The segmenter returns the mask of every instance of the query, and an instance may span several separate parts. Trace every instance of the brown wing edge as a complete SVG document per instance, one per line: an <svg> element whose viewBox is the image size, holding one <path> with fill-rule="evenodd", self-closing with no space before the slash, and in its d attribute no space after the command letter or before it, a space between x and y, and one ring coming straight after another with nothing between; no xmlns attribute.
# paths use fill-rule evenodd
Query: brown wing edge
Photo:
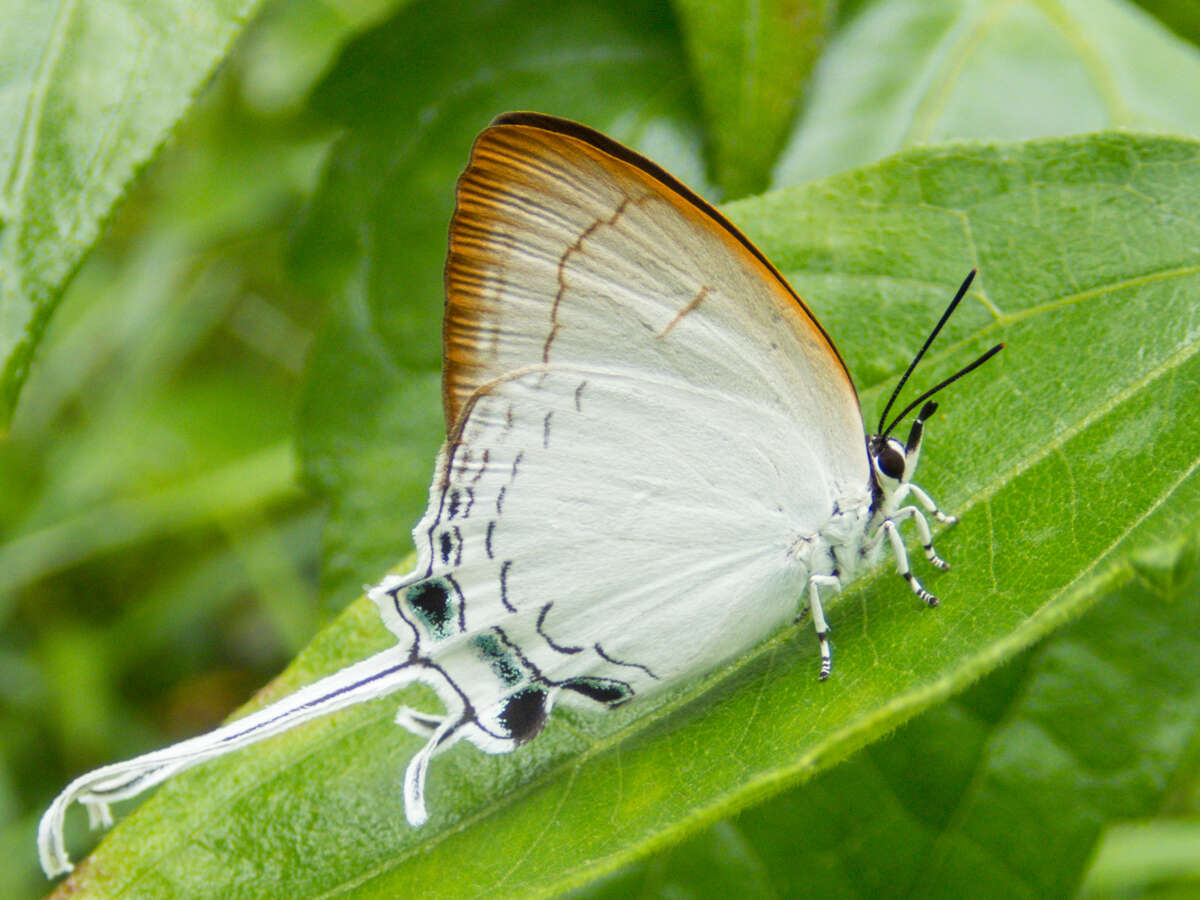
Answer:
<svg viewBox="0 0 1200 900"><path fill-rule="evenodd" d="M857 400L857 391L848 369L836 346L817 318L770 260L728 219L712 205L659 165L599 131L574 121L546 114L524 111L513 111L496 116L485 130L502 126L531 127L571 137L590 145L600 151L639 169L706 215L753 255L777 281L821 335L841 367L852 392ZM455 422L472 404L466 402L460 410L454 410L453 372L444 363L443 382L443 403L447 434L456 433ZM448 280L452 259L448 257L446 265L447 286L446 305L450 303ZM443 331L443 358L446 359L446 341L448 334L444 318ZM457 196L455 212L451 219L451 230L458 213Z"/></svg>

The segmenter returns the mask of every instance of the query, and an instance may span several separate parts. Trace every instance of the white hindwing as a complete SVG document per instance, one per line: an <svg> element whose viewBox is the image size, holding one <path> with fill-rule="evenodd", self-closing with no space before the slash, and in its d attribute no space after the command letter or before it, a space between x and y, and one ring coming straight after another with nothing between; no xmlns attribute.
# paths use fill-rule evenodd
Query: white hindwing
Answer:
<svg viewBox="0 0 1200 900"><path fill-rule="evenodd" d="M416 636L475 712L485 733L503 733L503 698L527 685L539 685L553 698L619 702L696 674L748 649L794 615L810 571L795 553L798 537L815 535L834 509L826 467L800 427L783 413L723 393L659 376L554 366L530 369L485 387L468 407L461 432L445 449L426 515L414 532L420 559L414 574L386 582L375 595L387 624L405 641ZM418 608L395 599L412 591Z"/></svg>

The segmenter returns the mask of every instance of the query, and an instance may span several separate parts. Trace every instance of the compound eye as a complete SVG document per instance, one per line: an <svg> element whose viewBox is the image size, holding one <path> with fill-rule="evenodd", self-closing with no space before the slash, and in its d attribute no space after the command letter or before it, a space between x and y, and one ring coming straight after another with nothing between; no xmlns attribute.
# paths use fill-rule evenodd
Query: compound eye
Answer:
<svg viewBox="0 0 1200 900"><path fill-rule="evenodd" d="M880 471L890 479L900 480L904 474L905 464L903 453L889 442L880 449L876 456L876 463Z"/></svg>

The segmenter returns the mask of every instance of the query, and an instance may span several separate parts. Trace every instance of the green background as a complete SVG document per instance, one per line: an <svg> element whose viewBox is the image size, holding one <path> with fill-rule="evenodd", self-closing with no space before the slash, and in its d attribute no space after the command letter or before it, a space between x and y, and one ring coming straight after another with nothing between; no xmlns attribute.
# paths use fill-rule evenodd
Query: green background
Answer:
<svg viewBox="0 0 1200 900"><path fill-rule="evenodd" d="M792 281L839 345L871 419L965 271L981 275L917 380L928 385L998 339L1009 345L984 371L949 390L929 429L918 481L963 521L937 538L951 572L916 568L944 605L923 611L890 571L864 578L828 607L836 645L835 677L820 685L808 626L784 630L744 659L652 704L603 716L557 713L543 738L496 759L459 746L431 770L431 824L416 832L403 823L399 779L417 741L391 723L392 699L350 710L179 778L137 805L61 889L85 897L582 896L1176 896L1200 889L1200 474L1200 142L1200 5L1079 0L658 3L611 0L168 2L9 3L0 23L0 427L0 896L41 896L33 836L40 811L73 775L212 727L294 659L258 704L389 642L360 588L406 558L442 432L439 396L441 269L454 183L475 134L498 112L526 107L586 121L646 153L723 207ZM76 859L94 844L77 809L67 831Z"/></svg>

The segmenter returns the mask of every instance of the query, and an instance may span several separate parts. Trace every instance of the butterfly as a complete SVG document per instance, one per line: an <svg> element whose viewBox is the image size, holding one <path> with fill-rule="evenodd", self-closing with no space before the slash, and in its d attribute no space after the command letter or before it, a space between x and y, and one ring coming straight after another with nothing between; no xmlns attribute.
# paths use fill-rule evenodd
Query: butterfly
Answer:
<svg viewBox="0 0 1200 900"><path fill-rule="evenodd" d="M538 735L556 703L604 710L697 677L746 652L802 612L810 616L820 647L820 679L829 677L832 660L822 601L889 550L912 591L930 606L938 603L911 571L899 527L911 519L930 563L942 569L926 516L953 523L913 481L934 393L991 358L1000 344L924 394L885 424L902 386L971 285L970 273L892 394L875 433L867 435L854 383L828 334L768 259L722 214L653 162L584 125L532 112L501 115L478 137L458 184L446 268L443 401L447 429L423 517L413 532L419 560L410 574L388 576L367 591L397 644L214 731L77 778L55 799L39 824L38 851L48 876L70 870L61 832L67 808L76 801L87 807L94 825L111 825L110 803L138 794L182 770L328 713L420 682L434 688L443 710L400 709L395 720L424 741L407 766L402 791L407 820L416 827L428 820L425 784L431 759L462 740L488 753L506 753ZM904 444L891 431L919 406Z"/></svg>

